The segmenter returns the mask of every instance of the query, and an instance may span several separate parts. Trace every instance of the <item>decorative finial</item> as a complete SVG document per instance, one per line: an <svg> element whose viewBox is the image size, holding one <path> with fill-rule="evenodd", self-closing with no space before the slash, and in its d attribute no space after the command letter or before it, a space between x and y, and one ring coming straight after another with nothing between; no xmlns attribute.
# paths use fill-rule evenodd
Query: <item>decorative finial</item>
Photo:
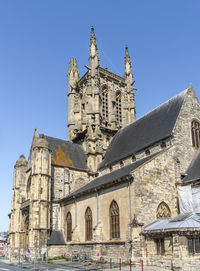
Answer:
<svg viewBox="0 0 200 271"><path fill-rule="evenodd" d="M130 75L131 73L131 62L130 57L128 51L128 47L126 44L125 51L125 75Z"/></svg>
<svg viewBox="0 0 200 271"><path fill-rule="evenodd" d="M34 128L34 137L37 137L37 128Z"/></svg>
<svg viewBox="0 0 200 271"><path fill-rule="evenodd" d="M96 39L94 31L94 27L92 25L91 29L91 33L90 44L92 44L93 43L96 47Z"/></svg>
<svg viewBox="0 0 200 271"><path fill-rule="evenodd" d="M71 57L69 66L68 71L68 79L71 75L71 77L75 77L77 81L79 78L79 72L76 60L75 58L72 58Z"/></svg>
<svg viewBox="0 0 200 271"><path fill-rule="evenodd" d="M90 55L89 59L90 63L90 66L96 68L98 65L99 60L97 50L98 50L97 47L96 39L94 31L94 27L92 25L91 30L90 45Z"/></svg>
<svg viewBox="0 0 200 271"><path fill-rule="evenodd" d="M126 56L129 56L128 50L128 46L126 45L125 49L126 53Z"/></svg>

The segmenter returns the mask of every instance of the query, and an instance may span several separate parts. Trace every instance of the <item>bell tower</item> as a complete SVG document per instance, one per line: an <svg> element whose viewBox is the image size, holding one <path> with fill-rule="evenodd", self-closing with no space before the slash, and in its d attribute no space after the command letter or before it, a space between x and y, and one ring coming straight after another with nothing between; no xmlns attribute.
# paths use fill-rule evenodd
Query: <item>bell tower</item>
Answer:
<svg viewBox="0 0 200 271"><path fill-rule="evenodd" d="M126 46L125 63L125 75L122 77L113 73L106 68L100 67L99 62L97 43L93 26L91 29L90 43L89 66L85 66L87 69L86 73L79 79L79 73L76 61L75 59L71 59L68 71L68 136L69 140L82 145L87 155L87 161L88 167L94 174L97 170L98 166L101 162L104 154L112 138L119 129L129 124L135 120L135 108L133 80L133 76L131 70L131 62L127 47Z"/></svg>

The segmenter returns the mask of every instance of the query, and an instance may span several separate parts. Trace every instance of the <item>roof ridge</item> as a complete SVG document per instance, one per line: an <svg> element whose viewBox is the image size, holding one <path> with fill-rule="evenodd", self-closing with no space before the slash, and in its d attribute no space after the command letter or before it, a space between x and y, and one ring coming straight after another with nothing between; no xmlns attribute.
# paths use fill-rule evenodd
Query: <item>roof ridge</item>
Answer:
<svg viewBox="0 0 200 271"><path fill-rule="evenodd" d="M45 137L54 139L66 142L72 144L77 145L75 146L79 146L83 148L82 145L78 144L79 143L75 143L72 141L66 140L55 137L44 135Z"/></svg>
<svg viewBox="0 0 200 271"><path fill-rule="evenodd" d="M166 105L170 102L177 98L179 96L184 96L188 90L188 88L178 94L172 97L158 106L152 110L146 113L138 119L133 122L125 127L120 129L121 130L125 129L130 126L134 124L140 120L144 118L148 115L149 115L154 112L161 108L162 106Z"/></svg>
<svg viewBox="0 0 200 271"><path fill-rule="evenodd" d="M46 137L59 140L67 142L71 142L70 141L62 139L55 137L44 135Z"/></svg>

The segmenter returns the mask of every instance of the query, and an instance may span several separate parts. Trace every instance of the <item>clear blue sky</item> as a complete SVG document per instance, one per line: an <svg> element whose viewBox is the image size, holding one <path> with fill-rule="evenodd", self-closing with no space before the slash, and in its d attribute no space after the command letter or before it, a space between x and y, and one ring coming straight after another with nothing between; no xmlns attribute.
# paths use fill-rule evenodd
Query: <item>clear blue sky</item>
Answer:
<svg viewBox="0 0 200 271"><path fill-rule="evenodd" d="M0 231L8 229L8 220L7 215L10 211L13 176L13 167L20 154L28 155L35 126L39 132L50 136L67 139L67 83L66 72L70 57L76 57L81 75L85 72L84 65L88 64L89 49L90 27L94 26L98 44L100 63L103 67L107 66L113 72L123 75L124 71L124 61L125 45L129 45L129 50L132 60L133 72L136 82L134 86L138 89L136 93L137 118L188 87L191 82L198 96L200 91L200 0L122 0L103 0L99 1L91 0L80 1L62 0L0 0L0 125L0 149L1 153L0 170L0 181L1 185L0 196L1 201L0 216Z"/></svg>

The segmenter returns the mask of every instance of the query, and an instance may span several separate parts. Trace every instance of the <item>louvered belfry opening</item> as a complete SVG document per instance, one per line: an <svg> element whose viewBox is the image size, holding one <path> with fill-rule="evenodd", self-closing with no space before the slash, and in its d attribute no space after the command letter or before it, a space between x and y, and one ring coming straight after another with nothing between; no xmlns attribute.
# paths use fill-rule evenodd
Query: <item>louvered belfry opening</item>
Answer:
<svg viewBox="0 0 200 271"><path fill-rule="evenodd" d="M121 94L119 94L116 99L116 118L117 122L120 122L121 124L122 120L122 114L121 99Z"/></svg>
<svg viewBox="0 0 200 271"><path fill-rule="evenodd" d="M197 120L193 120L191 124L192 141L192 143L195 148L199 148L200 146L200 124Z"/></svg>
<svg viewBox="0 0 200 271"><path fill-rule="evenodd" d="M88 241L92 240L92 230L93 232L92 223L92 212L89 206L86 210L85 217L85 231L86 241Z"/></svg>
<svg viewBox="0 0 200 271"><path fill-rule="evenodd" d="M119 208L117 202L113 200L110 206L110 235L111 239L114 238L120 238L120 231L119 212Z"/></svg>
<svg viewBox="0 0 200 271"><path fill-rule="evenodd" d="M103 116L107 121L108 117L108 92L106 91L105 90L102 94L102 112Z"/></svg>
<svg viewBox="0 0 200 271"><path fill-rule="evenodd" d="M72 219L71 214L69 211L67 214L67 242L73 241L72 240Z"/></svg>

